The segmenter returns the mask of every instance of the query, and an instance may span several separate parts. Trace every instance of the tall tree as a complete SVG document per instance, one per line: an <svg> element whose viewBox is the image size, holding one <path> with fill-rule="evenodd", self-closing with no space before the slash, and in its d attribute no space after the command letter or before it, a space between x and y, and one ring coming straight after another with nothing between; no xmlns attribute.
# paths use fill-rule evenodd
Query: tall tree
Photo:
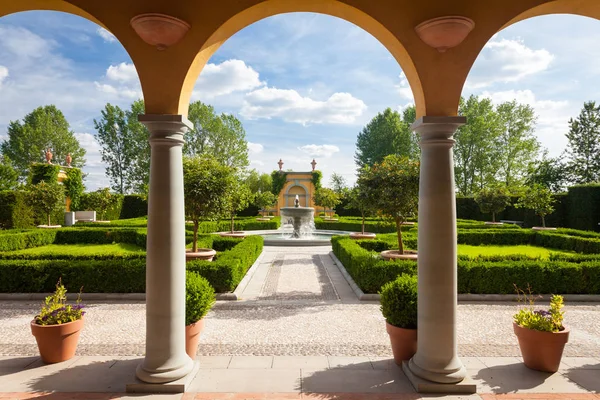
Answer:
<svg viewBox="0 0 600 400"><path fill-rule="evenodd" d="M133 138L129 126L126 112L122 110L119 106L113 106L109 102L101 112L101 118L98 120L94 120L94 125L97 132L96 138L101 147L100 151L102 156L102 160L106 165L106 174L110 179L112 189L121 194L130 193L134 185L134 181L136 178L134 167L137 155Z"/></svg>
<svg viewBox="0 0 600 400"><path fill-rule="evenodd" d="M270 192L272 187L272 178L270 174L265 173L261 173L255 169L251 169L248 173L245 179L245 182L253 193L266 192Z"/></svg>
<svg viewBox="0 0 600 400"><path fill-rule="evenodd" d="M135 193L147 193L148 189L150 169L150 153L149 132L145 125L139 122L138 116L145 113L145 108L144 101L140 99L133 102L126 113L127 119L127 125L132 142L132 146L135 156L133 164L133 172L132 186Z"/></svg>
<svg viewBox="0 0 600 400"><path fill-rule="evenodd" d="M467 124L460 127L454 135L455 142L454 149L456 190L462 195L472 195L495 181L495 174L497 170L497 162L495 158L495 144L501 132L501 125L499 116L494 109L491 100L487 98L479 98L472 95L465 101L461 99L459 110L459 114L467 117Z"/></svg>
<svg viewBox="0 0 600 400"><path fill-rule="evenodd" d="M9 158L3 156L0 163L0 190L12 190L16 188L18 184L18 175L11 162Z"/></svg>
<svg viewBox="0 0 600 400"><path fill-rule="evenodd" d="M568 146L566 151L568 168L573 180L577 183L590 183L600 181L600 105L596 105L594 101L584 102L584 106L579 115L576 119L570 119L569 124L570 129L566 136L568 140Z"/></svg>
<svg viewBox="0 0 600 400"><path fill-rule="evenodd" d="M217 116L212 106L211 106L198 101L190 103L188 113L188 119L192 122L193 127L186 135L186 143L184 147L184 154L189 156L204 155L208 155L214 158L223 164L240 170L245 168L249 165L248 156L248 148L244 129L240 121L235 116L228 114L223 114Z"/></svg>
<svg viewBox="0 0 600 400"><path fill-rule="evenodd" d="M54 162L59 164L63 162L70 152L72 159L72 166L80 168L85 164L85 150L80 145L62 112L55 105L39 106L24 117L23 122L17 121L10 121L8 129L8 139L4 140L0 147L3 156L7 157L12 161L21 181L25 180L28 174L29 165L34 162L46 162L45 155L45 149L51 148Z"/></svg>
<svg viewBox="0 0 600 400"><path fill-rule="evenodd" d="M347 191L348 189L345 178L340 174L333 172L331 176L330 181L333 191L340 195L344 195Z"/></svg>
<svg viewBox="0 0 600 400"><path fill-rule="evenodd" d="M382 113L378 113L363 129L358 135L356 144L357 148L355 155L355 161L360 168L366 165L372 166L374 164L382 161L385 156L395 154L415 158L419 158L419 151L416 137L410 128L410 124L414 121L415 114L413 109L409 109L405 110L402 117L397 111L388 108Z"/></svg>
<svg viewBox="0 0 600 400"><path fill-rule="evenodd" d="M542 158L530 164L527 176L525 181L525 185L530 186L534 184L539 184L549 189L553 192L562 192L569 180L567 167L560 157L553 158L548 156L547 151L544 151Z"/></svg>
<svg viewBox="0 0 600 400"><path fill-rule="evenodd" d="M497 109L502 126L501 132L496 143L496 151L495 158L498 162L497 166L498 170L497 176L498 180L502 182L508 187L518 186L522 184L526 176L529 164L536 159L540 148L540 145L534 133L536 118L533 108L525 104L519 104L515 100L500 104Z"/></svg>

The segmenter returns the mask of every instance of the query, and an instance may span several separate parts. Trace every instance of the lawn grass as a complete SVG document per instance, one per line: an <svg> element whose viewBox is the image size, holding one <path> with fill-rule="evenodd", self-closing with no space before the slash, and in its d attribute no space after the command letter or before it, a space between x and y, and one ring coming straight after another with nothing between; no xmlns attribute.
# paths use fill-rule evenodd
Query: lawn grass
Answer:
<svg viewBox="0 0 600 400"><path fill-rule="evenodd" d="M531 257L539 257L543 259L548 259L551 253L568 254L573 254L575 253L562 250L557 250L528 245L508 245L504 246L492 245L485 245L479 246L458 244L458 255L465 255L471 257L475 257L481 255L485 256L500 255L510 255L519 254Z"/></svg>
<svg viewBox="0 0 600 400"><path fill-rule="evenodd" d="M46 255L67 254L73 256L78 256L94 254L105 255L105 254L118 255L134 253L145 253L145 250L137 245L125 243L115 243L111 244L77 244L59 245L53 244L5 253L7 255L17 255L21 254L36 255Z"/></svg>

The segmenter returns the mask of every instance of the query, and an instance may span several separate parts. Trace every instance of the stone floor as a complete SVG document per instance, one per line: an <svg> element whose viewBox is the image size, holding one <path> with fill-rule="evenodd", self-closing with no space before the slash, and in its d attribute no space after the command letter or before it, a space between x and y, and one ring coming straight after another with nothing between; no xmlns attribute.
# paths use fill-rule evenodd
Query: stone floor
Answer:
<svg viewBox="0 0 600 400"><path fill-rule="evenodd" d="M360 302L329 256L330 247L266 247L263 256L252 277L240 291L240 301L219 301L207 317L198 354L201 370L194 379L189 391L202 393L186 395L186 400L240 398L256 399L295 398L345 399L374 398L418 399L400 369L391 362L391 350L378 303ZM37 349L28 325L41 302L24 301L0 301L0 399L28 397L27 392L71 392L70 398L90 398L74 392L102 392L98 399L121 397L125 384L134 380L134 370L144 352L145 328L145 307L143 302L90 302L76 358L60 365L43 365L37 357ZM552 375L531 371L523 367L511 322L518 305L509 303L483 304L458 305L458 331L459 353L482 396L460 397L467 399L495 399L492 394L515 393L522 397L497 397L507 399L530 398L531 393L561 394L565 398L593 398L600 388L600 303L566 304L566 322L572 329L561 371Z"/></svg>

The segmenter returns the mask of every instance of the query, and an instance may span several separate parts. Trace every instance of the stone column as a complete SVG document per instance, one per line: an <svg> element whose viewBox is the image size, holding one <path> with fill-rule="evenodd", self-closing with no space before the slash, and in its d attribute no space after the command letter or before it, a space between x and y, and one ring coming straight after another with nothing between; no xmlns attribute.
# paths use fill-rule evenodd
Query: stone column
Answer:
<svg viewBox="0 0 600 400"><path fill-rule="evenodd" d="M151 150L148 207L147 256L146 273L146 353L144 361L138 366L136 374L139 379L148 383L167 383L183 377L193 370L193 362L187 355L185 349L185 227L182 154L184 140L183 135L191 125L187 119L180 115L140 115L139 120L149 129Z"/></svg>
<svg viewBox="0 0 600 400"><path fill-rule="evenodd" d="M418 221L418 350L409 363L409 369L416 375L427 380L439 383L458 383L466 377L466 370L457 355L456 324L457 292L457 242L455 189L452 147L454 143L452 137L457 128L466 122L466 117L448 117L424 116L412 125L412 129L420 135L421 158Z"/></svg>

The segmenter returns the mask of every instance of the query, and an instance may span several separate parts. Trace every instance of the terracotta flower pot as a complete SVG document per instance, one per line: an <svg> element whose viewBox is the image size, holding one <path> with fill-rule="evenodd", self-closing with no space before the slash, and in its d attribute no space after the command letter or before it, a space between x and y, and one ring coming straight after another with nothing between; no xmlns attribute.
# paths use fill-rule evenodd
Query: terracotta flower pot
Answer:
<svg viewBox="0 0 600 400"><path fill-rule="evenodd" d="M417 352L417 329L407 329L396 327L386 322L386 330L389 335L395 364L402 366L402 361L409 360Z"/></svg>
<svg viewBox="0 0 600 400"><path fill-rule="evenodd" d="M404 254L399 253L399 250L387 250L380 253L382 258L387 261L391 261L396 259L417 261L418 256L416 251L406 250L405 249Z"/></svg>
<svg viewBox="0 0 600 400"><path fill-rule="evenodd" d="M365 232L364 233L360 232L351 232L349 236L350 238L355 240L370 239L374 239L376 238L376 234L375 233Z"/></svg>
<svg viewBox="0 0 600 400"><path fill-rule="evenodd" d="M513 322L514 333L516 334L524 363L530 369L547 372L554 372L558 371L564 347L569 338L570 329L566 327L563 331L557 332L547 332L534 330L522 327Z"/></svg>
<svg viewBox="0 0 600 400"><path fill-rule="evenodd" d="M204 320L202 319L194 323L186 326L186 352L193 361L195 359L199 343L201 333L204 327Z"/></svg>
<svg viewBox="0 0 600 400"><path fill-rule="evenodd" d="M215 255L216 255L216 251L212 249L204 248L198 248L197 252L192 252L191 249L187 249L186 252L186 261L199 260L201 260L212 261Z"/></svg>
<svg viewBox="0 0 600 400"><path fill-rule="evenodd" d="M72 322L56 325L37 325L34 319L30 324L32 333L35 337L42 360L46 363L56 363L66 361L74 356L77 348L80 332L83 327L83 318Z"/></svg>

